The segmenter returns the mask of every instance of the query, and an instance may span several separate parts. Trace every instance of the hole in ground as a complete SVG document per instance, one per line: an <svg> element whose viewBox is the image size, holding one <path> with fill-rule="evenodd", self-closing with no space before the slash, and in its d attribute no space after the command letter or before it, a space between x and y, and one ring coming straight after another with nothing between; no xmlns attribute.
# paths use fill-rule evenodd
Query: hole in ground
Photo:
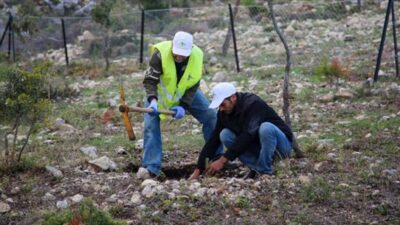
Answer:
<svg viewBox="0 0 400 225"><path fill-rule="evenodd" d="M179 165L169 166L162 168L162 172L166 175L166 179L187 179L193 172L197 165L193 164L187 164L185 165ZM131 172L136 173L138 170L140 166L132 163L130 163L125 167L124 171L127 172Z"/></svg>

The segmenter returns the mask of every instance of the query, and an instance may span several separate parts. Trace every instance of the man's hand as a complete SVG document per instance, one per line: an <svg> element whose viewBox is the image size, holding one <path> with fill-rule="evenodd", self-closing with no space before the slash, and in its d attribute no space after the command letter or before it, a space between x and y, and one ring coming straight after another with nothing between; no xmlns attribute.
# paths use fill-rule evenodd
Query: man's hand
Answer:
<svg viewBox="0 0 400 225"><path fill-rule="evenodd" d="M185 109L183 107L179 106L173 106L175 107L171 107L171 110L176 112L175 115L172 116L176 119L180 119L184 117L185 115Z"/></svg>
<svg viewBox="0 0 400 225"><path fill-rule="evenodd" d="M148 113L151 115L152 116L158 116L159 114L158 110L157 101L156 99L152 99L148 107L149 109L150 107L153 111Z"/></svg>
<svg viewBox="0 0 400 225"><path fill-rule="evenodd" d="M224 165L228 160L229 159L227 159L223 156L222 155L219 159L210 164L206 171L206 174L209 175L213 175L218 171L222 169Z"/></svg>
<svg viewBox="0 0 400 225"><path fill-rule="evenodd" d="M200 176L201 172L200 169L196 168L192 174L188 179L189 181L192 180L197 180Z"/></svg>

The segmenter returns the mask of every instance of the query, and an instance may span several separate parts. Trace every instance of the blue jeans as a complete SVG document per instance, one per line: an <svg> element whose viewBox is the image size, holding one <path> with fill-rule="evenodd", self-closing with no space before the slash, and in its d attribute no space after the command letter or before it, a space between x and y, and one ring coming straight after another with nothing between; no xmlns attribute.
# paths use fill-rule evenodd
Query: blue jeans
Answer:
<svg viewBox="0 0 400 225"><path fill-rule="evenodd" d="M162 142L160 124L160 120L159 116L152 116L145 112L144 117L144 152L143 159L142 163L144 167L152 173L158 176L160 174L162 158ZM215 110L208 108L210 103L204 94L198 89L193 99L192 103L187 110L203 125L202 129L205 142L210 137L216 123L216 114ZM223 154L223 146L221 145L215 154ZM147 108L148 104L147 100L145 105Z"/></svg>
<svg viewBox="0 0 400 225"><path fill-rule="evenodd" d="M251 169L263 174L267 174L272 175L272 165L273 157L275 153L282 157L289 157L291 153L292 149L292 144L281 130L273 124L268 122L261 123L259 130L259 139L260 143L256 145L252 145L252 147L257 146L261 150L257 151L251 151L248 148L243 154L239 156L239 160L245 165ZM232 146L236 138L236 134L230 130L225 128L221 131L220 136L221 142L228 148Z"/></svg>

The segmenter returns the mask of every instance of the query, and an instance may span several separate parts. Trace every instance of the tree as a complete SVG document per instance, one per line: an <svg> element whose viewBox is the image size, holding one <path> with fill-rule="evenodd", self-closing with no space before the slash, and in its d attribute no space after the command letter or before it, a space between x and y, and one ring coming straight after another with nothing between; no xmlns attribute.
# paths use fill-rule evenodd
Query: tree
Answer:
<svg viewBox="0 0 400 225"><path fill-rule="evenodd" d="M48 61L34 67L31 72L23 70L20 67L7 65L0 65L0 123L6 126L0 130L1 138L4 142L4 164L5 168L10 168L16 165L21 159L23 152L27 145L31 135L36 132L39 124L47 118L51 105L50 101L47 97L46 86L46 79L51 65ZM20 141L17 137L24 135L24 138Z"/></svg>
<svg viewBox="0 0 400 225"><path fill-rule="evenodd" d="M103 56L106 62L106 71L108 71L110 66L110 62L109 58L111 53L110 42L110 35L111 37L113 32L111 28L112 23L110 14L116 2L116 0L100 0L96 5L91 12L93 20L98 23L105 27L107 31L104 36L104 43Z"/></svg>
<svg viewBox="0 0 400 225"><path fill-rule="evenodd" d="M290 105L289 98L289 78L291 63L291 52L285 38L281 32L278 26L276 21L275 16L273 9L273 5L272 0L267 1L270 12L271 17L275 30L284 46L286 53L286 59L285 74L284 78L283 97L283 101L284 103L283 108L284 118L286 123L291 127L290 111L289 109ZM293 141L293 148L297 157L304 157L303 153L298 145L296 138L294 136Z"/></svg>

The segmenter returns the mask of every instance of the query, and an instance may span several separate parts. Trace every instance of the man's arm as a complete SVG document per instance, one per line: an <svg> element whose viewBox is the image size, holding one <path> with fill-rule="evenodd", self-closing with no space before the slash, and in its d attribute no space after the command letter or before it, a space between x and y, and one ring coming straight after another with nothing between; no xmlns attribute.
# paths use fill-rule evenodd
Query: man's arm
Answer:
<svg viewBox="0 0 400 225"><path fill-rule="evenodd" d="M193 100L195 94L200 85L200 81L194 85L194 86L187 90L186 91L182 98L181 97L179 105L185 108L188 108L191 104Z"/></svg>
<svg viewBox="0 0 400 225"><path fill-rule="evenodd" d="M201 170L202 171L206 169L206 158L210 159L211 160L215 155L215 153L220 145L221 145L221 142L219 138L219 135L223 128L223 127L218 118L217 117L217 122L215 127L210 137L204 146L203 146L202 150L199 155L197 164L197 168Z"/></svg>
<svg viewBox="0 0 400 225"><path fill-rule="evenodd" d="M159 84L160 80L160 76L162 75L162 71L161 56L160 52L156 49L152 56L150 60L148 69L146 70L145 75L143 82L143 86L144 86L147 98L149 102L153 99L157 99L157 94L158 96L157 89L157 85Z"/></svg>

